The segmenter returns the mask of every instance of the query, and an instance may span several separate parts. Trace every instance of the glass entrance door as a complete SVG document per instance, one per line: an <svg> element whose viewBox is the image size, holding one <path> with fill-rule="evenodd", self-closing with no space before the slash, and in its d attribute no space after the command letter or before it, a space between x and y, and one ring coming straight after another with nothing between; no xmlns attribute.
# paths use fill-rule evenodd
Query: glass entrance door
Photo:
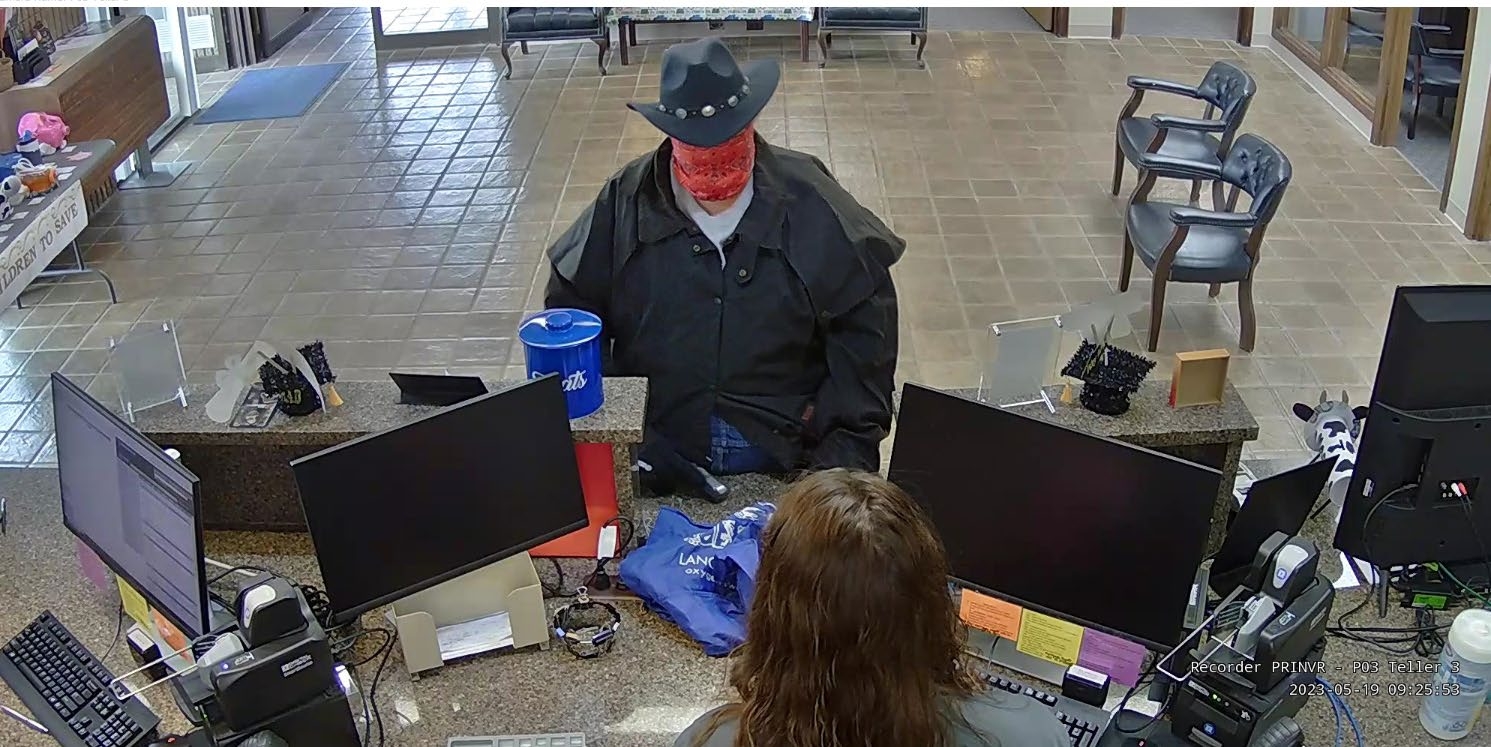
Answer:
<svg viewBox="0 0 1491 747"><path fill-rule="evenodd" d="M200 21L188 23L187 8L179 7L141 7L116 9L120 16L144 15L154 20L169 102L169 118L149 139L149 148L154 149L191 116L196 113L199 104L195 70L192 59L194 48L210 47L213 39L212 30Z"/></svg>
<svg viewBox="0 0 1491 747"><path fill-rule="evenodd" d="M500 22L500 8L469 6L438 6L391 4L371 8L375 47L381 50L488 43L496 40Z"/></svg>

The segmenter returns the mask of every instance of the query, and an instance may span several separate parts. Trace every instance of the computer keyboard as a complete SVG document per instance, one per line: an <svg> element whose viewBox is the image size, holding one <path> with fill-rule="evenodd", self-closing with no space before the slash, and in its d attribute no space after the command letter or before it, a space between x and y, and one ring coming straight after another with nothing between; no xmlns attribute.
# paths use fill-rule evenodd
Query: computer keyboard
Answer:
<svg viewBox="0 0 1491 747"><path fill-rule="evenodd" d="M1092 747L1096 744L1110 717L1109 713L1101 708L1033 688L1027 685L1000 677L986 674L983 679L992 687L1031 698L1050 708L1067 731L1073 747Z"/></svg>
<svg viewBox="0 0 1491 747"><path fill-rule="evenodd" d="M490 736L476 737L456 737L448 740L447 747L585 747L586 743L584 733L553 733L551 734Z"/></svg>
<svg viewBox="0 0 1491 747"><path fill-rule="evenodd" d="M122 703L107 686L114 677L49 611L45 611L0 650L0 678L14 690L36 720L64 747L131 747L147 744L161 720L136 698Z"/></svg>

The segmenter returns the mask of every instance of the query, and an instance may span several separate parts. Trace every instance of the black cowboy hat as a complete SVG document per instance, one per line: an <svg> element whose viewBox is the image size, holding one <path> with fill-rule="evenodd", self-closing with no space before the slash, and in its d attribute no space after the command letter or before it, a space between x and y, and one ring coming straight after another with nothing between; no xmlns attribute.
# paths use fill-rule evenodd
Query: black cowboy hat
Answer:
<svg viewBox="0 0 1491 747"><path fill-rule="evenodd" d="M690 145L708 147L719 145L739 133L754 120L765 107L778 85L781 73L775 60L761 60L739 65L727 47L720 39L711 37L675 45L668 48L663 54L660 88L660 100L652 103L633 102L628 104L666 134Z"/></svg>

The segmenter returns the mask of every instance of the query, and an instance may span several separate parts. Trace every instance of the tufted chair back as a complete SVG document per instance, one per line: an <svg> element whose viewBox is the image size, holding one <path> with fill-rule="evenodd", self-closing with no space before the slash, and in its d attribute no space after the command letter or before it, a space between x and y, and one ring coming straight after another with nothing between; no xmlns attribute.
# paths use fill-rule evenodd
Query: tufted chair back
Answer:
<svg viewBox="0 0 1491 747"><path fill-rule="evenodd" d="M1229 185L1248 194L1251 199L1249 212L1256 220L1258 226L1267 226L1277 210L1292 176L1292 166L1286 155L1270 142L1256 135L1246 134L1237 139L1228 154L1222 168L1223 181Z"/></svg>
<svg viewBox="0 0 1491 747"><path fill-rule="evenodd" d="M1214 112L1220 120L1227 124L1221 136L1224 147L1233 139L1257 90L1257 83L1249 74L1232 64L1225 62L1216 62L1211 66L1197 89L1200 98L1208 103L1205 117L1210 119Z"/></svg>

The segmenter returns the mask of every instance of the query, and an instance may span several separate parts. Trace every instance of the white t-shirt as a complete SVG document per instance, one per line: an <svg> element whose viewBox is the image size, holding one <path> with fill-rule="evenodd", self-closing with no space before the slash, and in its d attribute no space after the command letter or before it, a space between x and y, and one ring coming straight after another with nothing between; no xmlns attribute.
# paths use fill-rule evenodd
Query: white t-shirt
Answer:
<svg viewBox="0 0 1491 747"><path fill-rule="evenodd" d="M749 178L739 197L730 207L716 215L709 214L678 180L670 167L669 172L676 204L701 230L715 246L723 269L727 263L722 249L725 241L734 233L751 202L754 192L753 187L754 177Z"/></svg>

